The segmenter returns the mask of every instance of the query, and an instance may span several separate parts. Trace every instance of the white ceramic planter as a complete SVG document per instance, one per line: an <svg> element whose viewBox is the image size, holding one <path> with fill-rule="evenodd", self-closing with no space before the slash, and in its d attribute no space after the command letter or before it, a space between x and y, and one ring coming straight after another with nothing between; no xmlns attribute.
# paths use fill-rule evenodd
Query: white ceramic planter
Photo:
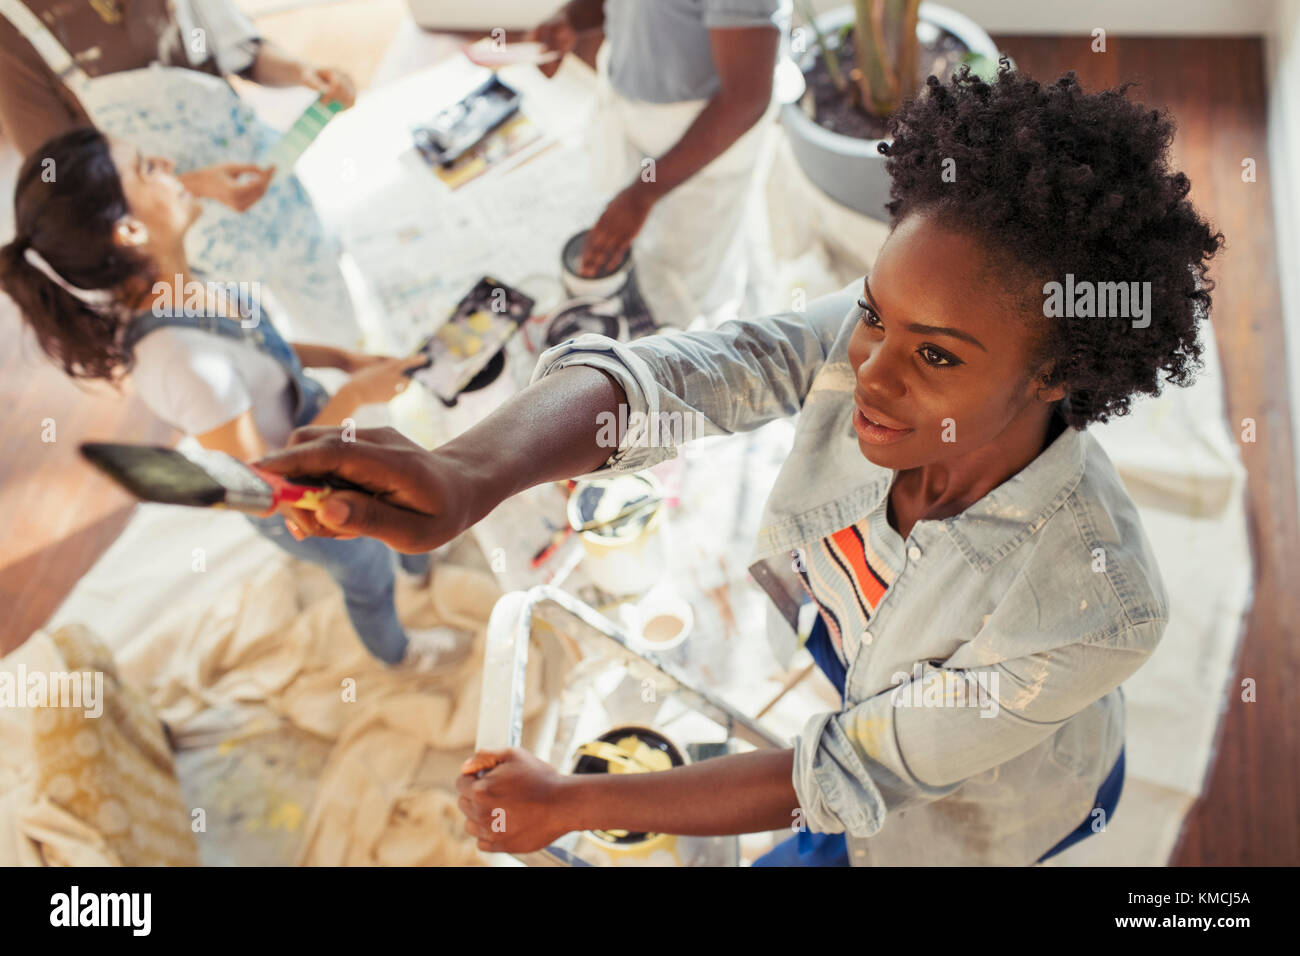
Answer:
<svg viewBox="0 0 1300 956"><path fill-rule="evenodd" d="M805 173L822 191L838 202L875 219L888 220L885 204L889 199L889 179L877 147L882 140L866 140L830 131L815 123L797 103L782 106L782 123L787 132L794 155ZM919 10L918 32L928 23L958 37L970 51L995 59L1000 55L991 38L970 18L935 3L921 3ZM854 7L845 5L817 17L817 26L824 36L833 36L846 24L854 21ZM816 44L801 59L800 67L805 71L811 68L817 53Z"/></svg>

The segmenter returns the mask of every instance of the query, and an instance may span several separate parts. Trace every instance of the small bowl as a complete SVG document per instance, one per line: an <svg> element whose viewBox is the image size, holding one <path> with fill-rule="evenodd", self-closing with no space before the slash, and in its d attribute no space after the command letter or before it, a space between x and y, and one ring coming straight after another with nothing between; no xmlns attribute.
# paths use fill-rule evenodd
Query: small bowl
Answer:
<svg viewBox="0 0 1300 956"><path fill-rule="evenodd" d="M660 586L656 586L635 604L622 604L619 614L627 630L630 644L636 650L662 654L674 649L683 643L689 635L694 625L694 613L691 604L681 596ZM660 629L675 624L676 632L666 636L658 633Z"/></svg>

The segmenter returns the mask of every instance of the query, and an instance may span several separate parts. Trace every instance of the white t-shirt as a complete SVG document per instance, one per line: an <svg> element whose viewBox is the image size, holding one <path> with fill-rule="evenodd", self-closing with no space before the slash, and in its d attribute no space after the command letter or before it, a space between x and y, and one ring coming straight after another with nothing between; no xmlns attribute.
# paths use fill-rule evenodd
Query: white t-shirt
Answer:
<svg viewBox="0 0 1300 956"><path fill-rule="evenodd" d="M283 448L292 430L295 394L290 376L277 361L251 345L200 329L164 326L143 337L135 347L135 362L130 377L139 396L156 415L188 435L200 435L227 423L252 408L255 423L268 448Z"/></svg>

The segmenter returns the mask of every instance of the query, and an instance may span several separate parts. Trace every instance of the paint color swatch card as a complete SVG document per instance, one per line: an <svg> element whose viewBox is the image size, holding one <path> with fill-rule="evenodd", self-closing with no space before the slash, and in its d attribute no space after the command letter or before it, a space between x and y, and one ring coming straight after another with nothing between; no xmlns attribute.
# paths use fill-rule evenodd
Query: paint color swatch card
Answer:
<svg viewBox="0 0 1300 956"><path fill-rule="evenodd" d="M300 157L334 116L344 108L338 101L325 102L318 98L293 124L270 149L263 164L275 167L277 176L289 172Z"/></svg>

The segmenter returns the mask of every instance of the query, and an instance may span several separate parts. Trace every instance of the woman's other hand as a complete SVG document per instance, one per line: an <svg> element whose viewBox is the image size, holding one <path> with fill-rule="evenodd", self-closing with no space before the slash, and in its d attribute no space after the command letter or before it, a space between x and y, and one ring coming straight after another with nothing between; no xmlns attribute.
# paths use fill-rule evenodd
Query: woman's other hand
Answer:
<svg viewBox="0 0 1300 956"><path fill-rule="evenodd" d="M643 227L657 197L645 183L636 182L624 189L611 200L600 218L589 232L584 245L579 271L582 276L593 277L612 270L625 254Z"/></svg>
<svg viewBox="0 0 1300 956"><path fill-rule="evenodd" d="M393 358L378 356L356 356L364 360L339 391L346 392L356 405L375 404L388 402L407 388L412 380L405 372L424 364L428 360L424 356Z"/></svg>
<svg viewBox="0 0 1300 956"><path fill-rule="evenodd" d="M254 164L236 163L224 163L193 171L178 177L187 190L194 195L219 202L238 212L244 212L258 201L265 193L275 172L273 167L262 168Z"/></svg>
<svg viewBox="0 0 1300 956"><path fill-rule="evenodd" d="M503 751L478 752L462 766L462 774L457 783L460 810L466 815L466 831L477 840L480 851L524 853L541 850L575 827L571 824L568 798L574 789L575 782L527 751L511 748Z"/></svg>
<svg viewBox="0 0 1300 956"><path fill-rule="evenodd" d="M255 82L270 86L306 86L319 92L327 102L337 101L346 109L354 104L356 96L355 85L350 77L339 69L328 67L318 67L305 63L272 42L268 41L262 43L249 77Z"/></svg>
<svg viewBox="0 0 1300 956"><path fill-rule="evenodd" d="M380 355L348 350L340 350L340 364L335 366L353 375L365 369L393 360L390 356Z"/></svg>
<svg viewBox="0 0 1300 956"><path fill-rule="evenodd" d="M301 79L302 84L318 91L326 102L339 102L345 109L352 108L356 99L356 89L353 80L341 70L329 67L318 67L304 66Z"/></svg>
<svg viewBox="0 0 1300 956"><path fill-rule="evenodd" d="M558 53L559 57L551 62L539 64L538 68L547 77L553 77L560 67L563 57L574 50L577 42L577 33L570 22L565 8L562 8L551 17L539 24L529 32L528 39L542 44L546 50Z"/></svg>

